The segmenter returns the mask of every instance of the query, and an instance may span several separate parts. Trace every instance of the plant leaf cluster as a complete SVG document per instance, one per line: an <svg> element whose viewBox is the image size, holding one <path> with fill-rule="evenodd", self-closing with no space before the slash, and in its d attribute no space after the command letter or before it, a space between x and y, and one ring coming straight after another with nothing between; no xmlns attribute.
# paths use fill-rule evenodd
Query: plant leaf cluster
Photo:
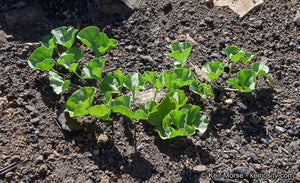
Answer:
<svg viewBox="0 0 300 183"><path fill-rule="evenodd" d="M120 113L133 121L140 120L146 120L152 125L162 139L168 139L180 136L187 136L195 134L197 130L203 134L207 129L208 121L205 114L200 114L200 107L195 105L187 104L188 99L181 87L188 86L191 91L201 96L201 100L204 98L214 98L213 90L210 84L223 73L225 64L221 62L213 62L205 64L202 69L212 81L209 84L205 83L200 83L194 76L191 70L187 68L187 60L192 49L192 45L187 42L176 42L169 46L172 52L167 55L175 59L174 68L160 73L148 71L142 74L133 72L126 75L120 70L116 70L103 76L103 69L107 61L105 53L117 46L117 41L109 38L96 27L92 26L85 28L79 32L76 28L63 26L51 31L51 35L45 36L41 41L41 46L34 51L29 57L28 62L29 66L35 69L49 71L49 78L50 84L56 94L60 94L72 86L79 88L67 99L65 112L72 118L87 115L91 115L107 121L111 121L110 113ZM238 73L236 79L229 79L227 82L241 92L250 92L255 89L256 78L269 72L269 68L265 65L260 63L254 63L250 69L246 69ZM135 105L135 96L136 92L146 89L146 83L151 84L156 90L153 100L147 101L144 105L137 109ZM253 55L249 53L232 46L225 49L227 55L232 61L234 65L241 60L245 64L253 58ZM80 70L79 64L84 55L83 50L74 46L76 38L93 51L96 57L91 60ZM98 80L100 84L98 88L75 85L68 75L74 74L83 81L90 79ZM167 88L169 91L165 96L160 103L155 103L156 96L160 88ZM97 91L104 96L103 104L97 104L94 98ZM58 66L70 71L69 74L62 73L55 70ZM122 91L130 91L131 95L125 95ZM85 81L85 86L89 83ZM270 82L273 78L269 77ZM118 96L114 97L116 93Z"/></svg>
<svg viewBox="0 0 300 183"><path fill-rule="evenodd" d="M263 75L268 73L269 72L269 68L266 64L256 62L252 65L250 69L245 69L237 73L237 78L231 78L227 80L227 83L233 86L237 91L242 92L251 92L255 90L256 82L256 78ZM228 79L229 78L234 67L240 60L244 65L248 63L255 56L250 53L242 50L244 49L240 49L234 46L228 46L225 50L225 52L227 56L232 62L232 66L229 71L228 75ZM210 79L212 81L211 82L220 77L223 72L224 72L225 65L226 64L218 61L214 61L216 62L210 62L206 64L202 67L202 69ZM272 82L272 77L273 76L269 75L268 79Z"/></svg>

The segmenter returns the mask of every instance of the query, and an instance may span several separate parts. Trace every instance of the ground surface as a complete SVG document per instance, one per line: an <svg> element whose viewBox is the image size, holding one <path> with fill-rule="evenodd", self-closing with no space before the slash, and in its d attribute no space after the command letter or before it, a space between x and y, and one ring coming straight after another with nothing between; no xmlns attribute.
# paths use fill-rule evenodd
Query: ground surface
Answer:
<svg viewBox="0 0 300 183"><path fill-rule="evenodd" d="M201 171L220 173L228 172L243 173L251 172L268 173L285 176L280 182L296 182L299 177L299 168L300 93L300 63L300 39L299 28L293 21L300 4L294 5L275 6L270 3L265 5L260 15L258 9L251 12L242 20L228 8L222 7L207 6L199 0L191 1L178 0L168 1L149 0L127 20L124 16L90 17L86 3L66 1L36 1L37 4L21 4L16 1L4 2L0 7L0 167L0 182L206 182L213 179L217 182L237 182L243 179L226 178L213 173L210 178L201 178ZM134 125L126 118L120 115L113 115L113 122L103 122L87 116L86 121L93 121L94 124L87 125L87 130L74 133L62 131L56 121L56 113L64 107L64 102L71 92L67 92L62 97L55 95L50 86L47 73L31 69L27 63L27 59L34 50L37 42L52 29L64 25L71 25L81 29L89 25L99 26L110 37L118 40L119 45L107 55L108 61L105 73L118 69L122 70L126 73L133 71L163 71L171 68L173 60L163 54L168 51L166 46L175 41L195 41L189 62L199 67L208 62L217 60L227 62L224 50L226 46L231 45L241 47L255 55L254 61L267 63L275 79L274 83L268 84L261 78L255 92L245 95L232 92L216 91L216 100L206 101L201 105L203 112L207 113L210 123L207 131L201 138L198 134L190 137L162 141L147 122L140 122ZM248 177L243 182L276 182L271 178L259 179ZM106 142L96 142L100 134L108 137ZM226 104L224 99L232 99L234 104ZM148 56L153 59L142 59L140 55ZM283 0L276 3L287 3Z"/></svg>

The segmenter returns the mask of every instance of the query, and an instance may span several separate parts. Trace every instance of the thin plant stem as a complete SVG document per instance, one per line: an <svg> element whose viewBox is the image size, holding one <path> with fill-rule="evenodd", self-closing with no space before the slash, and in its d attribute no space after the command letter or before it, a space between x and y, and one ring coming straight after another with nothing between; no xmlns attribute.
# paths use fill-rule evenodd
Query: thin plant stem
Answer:
<svg viewBox="0 0 300 183"><path fill-rule="evenodd" d="M132 92L133 94L132 104L133 112L135 112L135 92Z"/></svg>
<svg viewBox="0 0 300 183"><path fill-rule="evenodd" d="M155 93L153 100L153 102L155 102L158 92L159 89L157 87Z"/></svg>
<svg viewBox="0 0 300 183"><path fill-rule="evenodd" d="M78 88L83 88L81 86L71 83L70 84L70 85Z"/></svg>
<svg viewBox="0 0 300 183"><path fill-rule="evenodd" d="M238 62L234 63L230 69L229 73L228 74L227 79L229 79L232 71L234 67Z"/></svg>
<svg viewBox="0 0 300 183"><path fill-rule="evenodd" d="M55 72L56 73L65 77L66 77L68 76L64 74L60 72L59 72L52 68L51 71Z"/></svg>

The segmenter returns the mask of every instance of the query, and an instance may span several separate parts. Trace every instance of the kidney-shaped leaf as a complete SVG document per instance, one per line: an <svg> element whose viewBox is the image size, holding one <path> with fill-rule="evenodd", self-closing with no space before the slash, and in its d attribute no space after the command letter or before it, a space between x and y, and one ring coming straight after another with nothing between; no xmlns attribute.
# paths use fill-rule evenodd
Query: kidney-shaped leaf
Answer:
<svg viewBox="0 0 300 183"><path fill-rule="evenodd" d="M53 35L48 35L44 36L40 42L42 46L46 47L47 48L56 48L56 45L53 39Z"/></svg>
<svg viewBox="0 0 300 183"><path fill-rule="evenodd" d="M244 64L248 63L254 56L255 55L250 54L252 53L246 52L245 52L243 57L241 59Z"/></svg>
<svg viewBox="0 0 300 183"><path fill-rule="evenodd" d="M201 133L203 134L207 129L208 123L209 123L207 119L205 114L203 115L201 115L199 111L200 111L201 108L198 106L187 104L189 105L185 105L182 109L187 109L187 121L188 125L194 126L195 128L195 130L197 130Z"/></svg>
<svg viewBox="0 0 300 183"><path fill-rule="evenodd" d="M161 103L154 107L152 110L148 115L148 122L153 125L162 125L162 122L165 116L171 112L171 111L176 109L176 103L177 103L175 99L170 97L166 98L164 98Z"/></svg>
<svg viewBox="0 0 300 183"><path fill-rule="evenodd" d="M49 72L50 76L49 81L50 79L50 85L51 85L53 89L56 94L59 94L68 88L71 82L70 80L65 80L60 76L54 72L51 71Z"/></svg>
<svg viewBox="0 0 300 183"><path fill-rule="evenodd" d="M77 38L81 40L81 41L91 49L94 51L94 52L98 57L105 52L110 50L116 46L117 45L117 41L114 39L109 39L104 33L100 33L100 31L97 27L93 26L91 26L85 28L78 33Z"/></svg>
<svg viewBox="0 0 300 183"><path fill-rule="evenodd" d="M89 114L89 113L88 109L93 105L93 101L96 90L97 89L91 88L81 88L74 92L68 100L67 99L66 106L66 111L68 111L71 117L81 116Z"/></svg>
<svg viewBox="0 0 300 183"><path fill-rule="evenodd" d="M190 85L190 83L194 80L195 80L193 75L190 69L178 68L179 69L174 69L173 72L174 73L176 74L176 78L177 79L173 80L173 83L177 84L177 87L180 88L184 86L186 86Z"/></svg>
<svg viewBox="0 0 300 183"><path fill-rule="evenodd" d="M167 98L171 97L175 99L177 103L176 105L176 109L178 109L184 105L185 105L188 100L188 99L185 94L183 90L175 90L171 91L164 96Z"/></svg>
<svg viewBox="0 0 300 183"><path fill-rule="evenodd" d="M118 71L114 71L114 76L112 76L112 73L107 74L104 78L100 86L100 93L103 94L107 93L108 92L120 93L121 90L123 85L123 76L121 71L117 70Z"/></svg>
<svg viewBox="0 0 300 183"><path fill-rule="evenodd" d="M175 62L175 67L184 67L186 64L186 62L192 49L192 44L188 42L176 42L172 44L169 47L171 50L173 52L167 55L177 60L179 62Z"/></svg>
<svg viewBox="0 0 300 183"><path fill-rule="evenodd" d="M141 74L139 73L129 73L128 75L124 76L123 81L123 85L128 88L132 93L133 91L133 94L142 89L145 89L145 81Z"/></svg>
<svg viewBox="0 0 300 183"><path fill-rule="evenodd" d="M253 64L251 68L251 70L255 72L255 77L257 77L268 73L269 72L269 68L268 66L261 63L257 63L257 62Z"/></svg>
<svg viewBox="0 0 300 183"><path fill-rule="evenodd" d="M140 110L139 110L134 113L131 109L131 101L132 101L130 96L122 96L117 98L113 101L112 108L111 108L113 112L117 113L121 113L121 114L126 116L130 118L131 119L143 119L143 120L147 119L147 115L144 111Z"/></svg>
<svg viewBox="0 0 300 183"><path fill-rule="evenodd" d="M76 63L84 56L84 53L82 49L74 47L73 47L68 50L67 51L68 54L74 54L74 57L73 60L74 58L73 62Z"/></svg>
<svg viewBox="0 0 300 183"><path fill-rule="evenodd" d="M97 117L103 120L111 120L110 115L110 110L109 106L105 105L95 105L88 109L90 115Z"/></svg>
<svg viewBox="0 0 300 183"><path fill-rule="evenodd" d="M251 69L246 69L238 73L238 78L236 79L231 79L227 80L227 84L228 83L233 86L241 92L250 92L254 90L255 89L256 81L255 76L255 72L250 70Z"/></svg>
<svg viewBox="0 0 300 183"><path fill-rule="evenodd" d="M56 62L52 59L53 49L51 48L47 48L43 46L38 48L29 56L28 63L31 68L42 70L50 70L54 67L55 63Z"/></svg>
<svg viewBox="0 0 300 183"><path fill-rule="evenodd" d="M106 61L106 58L104 57L99 58L101 59L97 58L96 58L90 61L87 66L82 69L81 76L85 79L99 79L101 81L102 76L102 72Z"/></svg>
<svg viewBox="0 0 300 183"><path fill-rule="evenodd" d="M54 39L53 37L54 42L68 48L71 48L74 42L75 38L75 36L78 30L71 26L67 27L65 26L61 26L63 27L60 27L51 31L52 35L53 33Z"/></svg>
<svg viewBox="0 0 300 183"><path fill-rule="evenodd" d="M157 131L162 139L168 139L173 138L177 136L186 136L193 135L196 131L197 130L203 133L205 132L207 128L208 122L205 115L201 115L199 111L201 107L189 105L184 105L181 110L173 110L169 113L167 114L163 120L162 125L156 125L155 127L155 131Z"/></svg>
<svg viewBox="0 0 300 183"><path fill-rule="evenodd" d="M228 46L225 50L225 52L227 56L228 57L235 63L236 63L240 60L241 60L244 55L244 52L238 48L234 46Z"/></svg>
<svg viewBox="0 0 300 183"><path fill-rule="evenodd" d="M202 98L209 98L213 99L214 97L213 90L210 85L208 85L205 83L199 85L199 84L195 79L190 85L190 89L195 93L199 94Z"/></svg>
<svg viewBox="0 0 300 183"><path fill-rule="evenodd" d="M224 63L217 61L213 62L210 62L206 64L202 67L202 69L211 80L211 82L216 79L223 73L225 65Z"/></svg>
<svg viewBox="0 0 300 183"><path fill-rule="evenodd" d="M58 63L63 66L67 69L77 74L76 72L78 64L79 63L74 63L74 54L69 54L65 52L66 53L61 54L61 55L58 59Z"/></svg>

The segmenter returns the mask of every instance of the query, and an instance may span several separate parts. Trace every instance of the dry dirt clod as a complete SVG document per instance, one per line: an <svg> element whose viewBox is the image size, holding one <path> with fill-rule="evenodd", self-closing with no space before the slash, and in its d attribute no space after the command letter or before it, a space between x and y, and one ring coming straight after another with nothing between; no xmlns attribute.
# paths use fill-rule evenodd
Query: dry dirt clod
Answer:
<svg viewBox="0 0 300 183"><path fill-rule="evenodd" d="M99 143L106 144L108 140L108 136L105 134L100 134L98 138L97 139L97 143Z"/></svg>
<svg viewBox="0 0 300 183"><path fill-rule="evenodd" d="M44 164L42 164L39 169L39 173L42 174L46 174L48 169L48 167Z"/></svg>
<svg viewBox="0 0 300 183"><path fill-rule="evenodd" d="M254 170L260 172L262 170L262 166L259 164L253 164L253 168L256 169Z"/></svg>

